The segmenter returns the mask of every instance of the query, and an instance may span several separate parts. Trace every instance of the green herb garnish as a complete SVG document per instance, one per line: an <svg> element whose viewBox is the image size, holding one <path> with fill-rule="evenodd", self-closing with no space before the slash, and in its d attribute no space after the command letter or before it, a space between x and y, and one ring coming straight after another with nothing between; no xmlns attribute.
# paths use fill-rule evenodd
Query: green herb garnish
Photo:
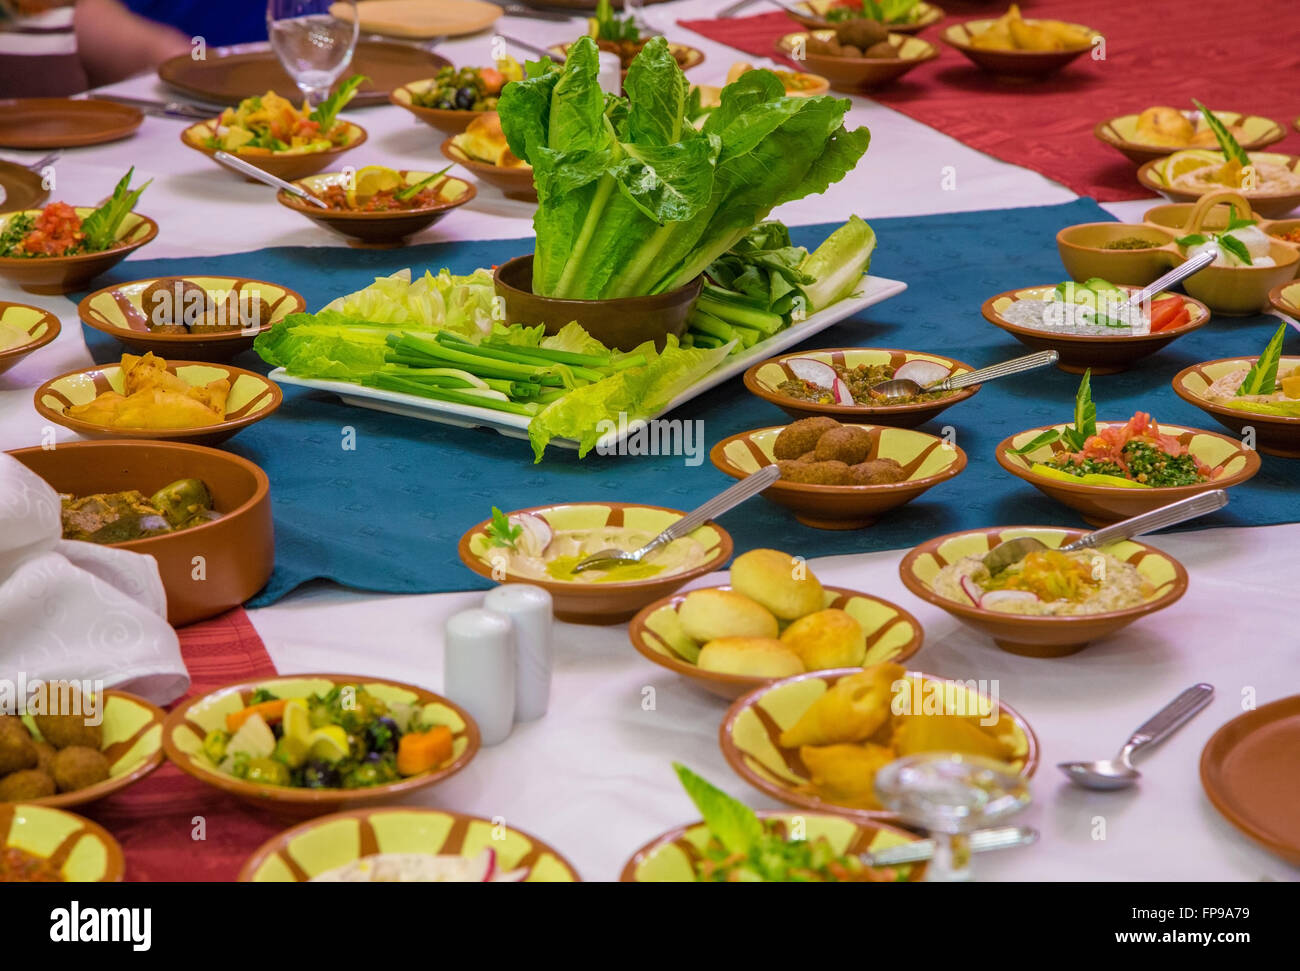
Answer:
<svg viewBox="0 0 1300 971"><path fill-rule="evenodd" d="M615 15L610 0L598 0L595 12L596 39L619 42L624 41L636 41L640 39L640 31L634 16L620 17Z"/></svg>
<svg viewBox="0 0 1300 971"><path fill-rule="evenodd" d="M321 134L327 136L334 126L339 113L353 98L360 85L368 79L365 75L354 75L341 83L337 90L318 105L309 115L309 119L319 124Z"/></svg>
<svg viewBox="0 0 1300 971"><path fill-rule="evenodd" d="M399 190L394 193L394 198L400 201L405 201L411 199L432 182L445 174L453 165L448 165L443 169L418 182Z"/></svg>
<svg viewBox="0 0 1300 971"><path fill-rule="evenodd" d="M1224 232L1217 237L1217 243L1222 249L1236 257L1246 265L1253 265L1253 261L1248 249L1242 241Z"/></svg>
<svg viewBox="0 0 1300 971"><path fill-rule="evenodd" d="M1085 372L1076 395L1073 427L1062 430L1052 429L1042 433L1022 447L1009 450L1011 454L1021 455L1030 453L1043 446L1059 440L1063 441L1069 450L1075 452L1081 451L1089 438L1096 434L1096 407L1091 395L1090 369Z"/></svg>
<svg viewBox="0 0 1300 971"><path fill-rule="evenodd" d="M8 219L0 236L0 256L10 256L14 255L13 251L32 230L35 224L35 216L28 213L16 213Z"/></svg>
<svg viewBox="0 0 1300 971"><path fill-rule="evenodd" d="M1243 168L1252 165L1248 155L1216 115L1200 102L1193 98L1193 103L1198 109L1204 118L1208 126L1214 134L1222 151L1226 158L1238 161Z"/></svg>
<svg viewBox="0 0 1300 971"><path fill-rule="evenodd" d="M1283 321L1273 336L1263 352L1248 372L1236 391L1236 396L1272 394L1276 388L1276 379L1282 351L1282 346L1288 325Z"/></svg>
<svg viewBox="0 0 1300 971"><path fill-rule="evenodd" d="M492 517L486 531L491 540L492 545L516 549L518 539L522 533L523 527L519 525L512 525L507 516L498 508L494 506L492 510Z"/></svg>
<svg viewBox="0 0 1300 971"><path fill-rule="evenodd" d="M122 222L131 211L139 197L152 180L148 181L136 189L130 189L130 181L135 170L132 166L117 184L109 199L84 219L81 227L85 237L85 246L88 251L95 252L110 248L116 241L117 232Z"/></svg>

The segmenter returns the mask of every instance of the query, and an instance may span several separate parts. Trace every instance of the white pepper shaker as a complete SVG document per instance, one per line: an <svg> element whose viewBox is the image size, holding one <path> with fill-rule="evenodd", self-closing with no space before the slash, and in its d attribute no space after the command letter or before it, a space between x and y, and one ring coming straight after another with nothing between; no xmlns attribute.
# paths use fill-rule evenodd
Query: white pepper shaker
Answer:
<svg viewBox="0 0 1300 971"><path fill-rule="evenodd" d="M601 50L598 54L598 84L602 91L615 95L622 95L622 70L620 56L615 53Z"/></svg>
<svg viewBox="0 0 1300 971"><path fill-rule="evenodd" d="M445 623L444 688L448 697L467 711L477 723L484 747L505 741L513 727L515 704L516 639L513 621L506 615L482 608L471 608L453 615Z"/></svg>
<svg viewBox="0 0 1300 971"><path fill-rule="evenodd" d="M542 588L526 584L512 583L502 585L489 592L484 599L485 609L509 616L514 623L516 652L515 704L514 715L516 722L526 722L542 717L548 709L553 660L552 635L553 620L551 595Z"/></svg>

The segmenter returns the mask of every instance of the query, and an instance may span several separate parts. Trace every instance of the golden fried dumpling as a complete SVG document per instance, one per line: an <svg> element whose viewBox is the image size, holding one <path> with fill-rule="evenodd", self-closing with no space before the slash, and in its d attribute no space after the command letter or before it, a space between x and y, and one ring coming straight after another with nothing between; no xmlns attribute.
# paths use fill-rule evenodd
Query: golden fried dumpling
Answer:
<svg viewBox="0 0 1300 971"><path fill-rule="evenodd" d="M824 746L804 746L800 748L800 756L809 773L812 786L822 798L835 803L856 808L875 809L881 808L874 791L874 777L877 771L895 760L897 755L889 748L871 744L837 744Z"/></svg>
<svg viewBox="0 0 1300 971"><path fill-rule="evenodd" d="M1009 760L1014 755L1007 744L984 730L972 719L958 715L940 714L911 714L898 717L893 742L899 757L923 752L944 751L983 756L1001 761Z"/></svg>
<svg viewBox="0 0 1300 971"><path fill-rule="evenodd" d="M829 608L805 616L793 622L781 636L781 641L800 656L807 671L862 665L866 652L866 633L855 619L843 610Z"/></svg>
<svg viewBox="0 0 1300 971"><path fill-rule="evenodd" d="M736 558L730 567L731 588L765 607L781 620L793 620L821 609L825 603L823 589L819 581L803 561L786 553L770 549L754 549Z"/></svg>
<svg viewBox="0 0 1300 971"><path fill-rule="evenodd" d="M891 703L895 684L906 676L903 666L891 663L882 663L865 669L860 673L842 678L809 706L794 725L782 732L779 740L782 747L791 748L807 745L817 746L861 741L869 737L888 721L891 715Z"/></svg>
<svg viewBox="0 0 1300 971"><path fill-rule="evenodd" d="M138 391L153 388L160 388L184 394L190 386L181 378L167 370L166 361L156 356L151 351L142 356L137 356L127 353L123 354L121 365L124 379L123 394L129 396Z"/></svg>
<svg viewBox="0 0 1300 971"><path fill-rule="evenodd" d="M1146 144L1175 147L1188 145L1195 136L1195 125L1180 111L1170 106L1154 106L1143 111L1138 117L1136 124L1136 135L1138 140Z"/></svg>
<svg viewBox="0 0 1300 971"><path fill-rule="evenodd" d="M678 618L686 634L697 642L706 642L725 637L777 638L778 622L771 612L751 599L733 591L712 589L693 591L687 594L678 611Z"/></svg>
<svg viewBox="0 0 1300 971"><path fill-rule="evenodd" d="M231 386L227 379L222 378L213 381L203 386L189 386L186 393L189 397L202 404L215 414L218 421L224 418L228 398Z"/></svg>
<svg viewBox="0 0 1300 971"><path fill-rule="evenodd" d="M697 665L700 669L724 673L769 678L782 678L803 673L804 667L799 657L774 638L744 637L725 637L712 640L703 646L697 660Z"/></svg>
<svg viewBox="0 0 1300 971"><path fill-rule="evenodd" d="M523 162L511 152L497 112L491 111L480 115L470 122L465 131L453 138L453 143L472 159L500 167L513 168L523 166Z"/></svg>
<svg viewBox="0 0 1300 971"><path fill-rule="evenodd" d="M135 393L121 402L110 424L114 427L129 428L172 429L213 425L219 423L223 417L206 405L187 394L155 388Z"/></svg>

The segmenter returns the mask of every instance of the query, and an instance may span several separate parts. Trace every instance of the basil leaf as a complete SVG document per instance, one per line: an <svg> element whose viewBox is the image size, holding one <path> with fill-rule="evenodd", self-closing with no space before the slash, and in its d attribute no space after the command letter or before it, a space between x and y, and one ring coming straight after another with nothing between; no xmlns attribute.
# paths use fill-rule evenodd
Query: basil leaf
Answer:
<svg viewBox="0 0 1300 971"><path fill-rule="evenodd" d="M1230 160L1236 160L1244 167L1250 166L1251 162L1247 154L1217 116L1199 101L1193 98L1193 103L1201 113L1210 129L1214 134L1223 153Z"/></svg>
<svg viewBox="0 0 1300 971"><path fill-rule="evenodd" d="M1044 446L1052 443L1062 438L1062 434L1059 430L1053 429L1049 429L1039 435L1022 447L1009 450L1010 454L1021 455L1028 454Z"/></svg>
<svg viewBox="0 0 1300 971"><path fill-rule="evenodd" d="M1223 234L1218 237L1217 242L1222 249L1236 257L1249 267L1254 264L1248 249L1242 241L1230 235Z"/></svg>
<svg viewBox="0 0 1300 971"><path fill-rule="evenodd" d="M1257 220L1249 218L1238 218L1235 205L1230 205L1230 217L1225 232L1230 232L1236 229L1249 227L1257 225Z"/></svg>
<svg viewBox="0 0 1300 971"><path fill-rule="evenodd" d="M1192 234L1181 237L1175 240L1176 244L1183 247L1188 247L1201 244L1207 241L1207 237L1203 234Z"/></svg>
<svg viewBox="0 0 1300 971"><path fill-rule="evenodd" d="M1276 387L1276 377L1281 357L1283 341L1289 324L1282 322L1263 352L1249 371L1236 391L1236 396L1273 394Z"/></svg>

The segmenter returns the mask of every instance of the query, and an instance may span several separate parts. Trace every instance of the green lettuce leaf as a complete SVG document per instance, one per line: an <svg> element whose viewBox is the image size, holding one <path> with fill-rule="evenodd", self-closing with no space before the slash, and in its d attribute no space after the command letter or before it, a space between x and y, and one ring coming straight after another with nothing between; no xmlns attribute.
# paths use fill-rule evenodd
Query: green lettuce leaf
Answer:
<svg viewBox="0 0 1300 971"><path fill-rule="evenodd" d="M1236 396L1253 395L1271 395L1276 389L1276 378L1282 353L1282 347L1288 324L1284 321L1278 328L1263 352L1248 372L1236 392Z"/></svg>
<svg viewBox="0 0 1300 971"><path fill-rule="evenodd" d="M321 135L327 136L334 127L339 113L353 98L360 85L369 78L359 74L350 77L340 84L337 89L317 106L309 115L310 120L318 122Z"/></svg>
<svg viewBox="0 0 1300 971"><path fill-rule="evenodd" d="M412 280L409 268L376 280L370 286L332 301L324 309L337 311L346 316L371 323L398 324L409 330L448 330L477 340L491 331L497 309L495 285L491 273L484 268L467 275L457 277L444 268L436 276L428 271L420 278Z"/></svg>
<svg viewBox="0 0 1300 971"><path fill-rule="evenodd" d="M85 236L86 249L92 253L110 248L116 241L117 233L122 222L133 209L143 191L151 184L152 179L135 189L129 188L135 167L131 167L116 185L111 197L83 220L81 229Z"/></svg>
<svg viewBox="0 0 1300 971"><path fill-rule="evenodd" d="M287 316L254 340L254 350L270 365L284 368L295 376L332 380L359 381L365 376L385 368L385 356L390 351L385 339L391 334L401 334L400 328L372 324L336 311L326 310L316 314L299 313Z"/></svg>
<svg viewBox="0 0 1300 971"><path fill-rule="evenodd" d="M1061 436L1072 451L1080 451L1088 439L1096 434L1096 407L1091 395L1090 382L1090 369L1086 369L1075 398L1074 426L1064 431Z"/></svg>
<svg viewBox="0 0 1300 971"><path fill-rule="evenodd" d="M732 854L747 854L760 843L764 836L764 829L761 821L753 810L694 773L682 764L674 762L673 767L686 792L701 814L712 835Z"/></svg>

